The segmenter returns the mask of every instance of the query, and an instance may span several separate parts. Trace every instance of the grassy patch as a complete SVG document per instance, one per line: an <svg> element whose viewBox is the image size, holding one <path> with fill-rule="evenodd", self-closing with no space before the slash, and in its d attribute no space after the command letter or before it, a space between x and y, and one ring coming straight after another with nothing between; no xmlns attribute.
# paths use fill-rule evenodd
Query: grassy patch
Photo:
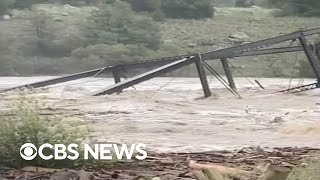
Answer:
<svg viewBox="0 0 320 180"><path fill-rule="evenodd" d="M0 117L1 124L0 125L0 165L8 167L19 168L27 166L52 167L58 168L62 167L64 168L80 166L79 161L63 160L44 160L38 157L30 161L23 160L20 156L20 147L26 143L31 143L38 147L42 144L48 143L51 144L63 144L67 145L72 143L79 144L85 140L87 136L87 132L82 129L81 131L76 128L61 123L63 118L48 116L41 116L42 109L47 106L36 98L24 93L19 96L20 97L12 102L12 108L11 112L1 116ZM53 154L53 150L49 149L46 149L45 153Z"/></svg>
<svg viewBox="0 0 320 180"><path fill-rule="evenodd" d="M320 160L319 156L311 159L309 159L307 160L299 166L295 168L288 178L288 180L318 180L320 176Z"/></svg>

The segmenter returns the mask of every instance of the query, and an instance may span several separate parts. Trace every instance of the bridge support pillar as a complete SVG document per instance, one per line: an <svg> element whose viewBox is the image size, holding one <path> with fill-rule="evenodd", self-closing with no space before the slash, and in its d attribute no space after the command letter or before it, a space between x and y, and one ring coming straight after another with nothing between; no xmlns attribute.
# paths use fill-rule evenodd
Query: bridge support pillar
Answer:
<svg viewBox="0 0 320 180"><path fill-rule="evenodd" d="M306 39L303 35L302 37L299 38L300 43L305 53L312 68L318 81L318 85L320 82L320 63L319 59L318 59L310 48Z"/></svg>
<svg viewBox="0 0 320 180"><path fill-rule="evenodd" d="M115 84L116 84L121 82L121 78L120 71L118 68L114 68L116 69L112 70L112 72ZM118 90L117 93L119 93L124 92L122 90Z"/></svg>
<svg viewBox="0 0 320 180"><path fill-rule="evenodd" d="M206 73L203 66L202 61L201 55L198 55L197 59L195 61L196 66L198 73L202 86L204 93L204 95L206 98L211 96L212 95L209 87L206 75Z"/></svg>
<svg viewBox="0 0 320 180"><path fill-rule="evenodd" d="M221 61L225 74L229 83L229 85L232 89L236 89L236 87L233 77L232 73L230 69L229 62L228 64L228 59L226 58L222 58Z"/></svg>

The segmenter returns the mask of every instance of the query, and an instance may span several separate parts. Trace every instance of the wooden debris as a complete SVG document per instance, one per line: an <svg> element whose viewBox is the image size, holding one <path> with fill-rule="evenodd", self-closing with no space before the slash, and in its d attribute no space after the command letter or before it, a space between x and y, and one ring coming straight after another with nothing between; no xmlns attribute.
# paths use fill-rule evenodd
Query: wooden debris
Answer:
<svg viewBox="0 0 320 180"><path fill-rule="evenodd" d="M20 170L27 172L39 172L48 173L52 173L57 172L62 170L60 169L47 168L37 167L32 166L28 166L23 168Z"/></svg>
<svg viewBox="0 0 320 180"><path fill-rule="evenodd" d="M195 162L195 161L191 161L189 162L189 166L191 169L198 170L211 170L215 171L224 175L234 175L232 176L241 175L249 175L250 173L251 172L241 170L239 169L229 167L213 164L201 164Z"/></svg>
<svg viewBox="0 0 320 180"><path fill-rule="evenodd" d="M0 169L0 179L6 180L10 179L21 180L29 179L30 180L49 180L54 176L57 178L60 173L60 178L69 173L62 173L60 172L71 171L75 178L84 177L80 180L88 180L85 178L91 178L89 174L93 175L92 179L97 180L115 179L120 180L130 180L140 176L142 180L149 180L155 177L164 180L170 179L193 180L196 175L201 176L191 171L189 159L196 160L191 163L195 172L199 172L203 173L207 171L214 171L219 173L223 176L227 176L224 173L228 174L243 172L247 173L250 172L249 176L250 180L257 180L260 176L260 180L270 180L265 178L268 175L267 170L271 164L276 167L281 166L290 167L302 164L301 160L309 157L313 154L320 154L320 149L314 148L294 148L290 147L269 149L265 148L257 148L251 147L249 148L243 148L237 151L215 151L195 153L171 153L161 154L153 152L148 153L150 158L143 161L134 161L118 163L99 169L90 169L91 173L69 170L65 170L34 167L27 167L20 170L16 170L5 168ZM248 179L245 175L235 175L237 180ZM229 164L236 168L227 167ZM260 174L266 172L263 176ZM257 168L262 165L261 169ZM225 172L221 173L221 169ZM303 164L305 167L307 164ZM213 164L215 168L212 168ZM205 168L209 166L210 168ZM275 180L279 179L271 179Z"/></svg>

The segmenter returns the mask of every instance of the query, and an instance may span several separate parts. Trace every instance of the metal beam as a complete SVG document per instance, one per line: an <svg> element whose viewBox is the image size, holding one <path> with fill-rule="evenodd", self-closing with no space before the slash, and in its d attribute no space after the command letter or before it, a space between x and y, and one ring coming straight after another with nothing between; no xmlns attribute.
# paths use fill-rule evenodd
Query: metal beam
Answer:
<svg viewBox="0 0 320 180"><path fill-rule="evenodd" d="M230 69L229 64L227 58L222 58L221 61L223 68L225 72L226 77L227 77L229 84L229 85L232 89L236 89L236 86L233 78L232 73Z"/></svg>
<svg viewBox="0 0 320 180"><path fill-rule="evenodd" d="M216 59L227 58L240 57L251 56L255 56L271 54L288 53L294 52L303 51L302 47L298 46L293 47L273 48L268 49L264 49L256 50L251 52L243 53L232 54L227 54L227 53L217 57ZM189 54L185 55L182 55L171 57L155 59L147 61L137 62L138 63L124 64L120 66L126 67L126 69L134 68L147 67L151 67L164 65L175 61L184 58L192 56L197 56L197 54ZM206 59L202 57L203 60L214 60L212 59Z"/></svg>
<svg viewBox="0 0 320 180"><path fill-rule="evenodd" d="M320 42L317 42L315 45L315 52L319 60L320 60Z"/></svg>
<svg viewBox="0 0 320 180"><path fill-rule="evenodd" d="M301 44L301 45L303 48L305 53L312 68L315 74L318 81L319 83L320 79L320 63L319 59L317 59L315 55L310 48L306 39L304 38L306 37L300 37L299 40Z"/></svg>
<svg viewBox="0 0 320 180"><path fill-rule="evenodd" d="M16 89L28 88L36 88L43 87L51 85L65 82L83 78L93 76L97 73L103 69L106 69L100 73L105 73L110 72L116 67L103 67L105 68L101 68L88 71L57 78L52 79L44 81L28 84L6 89L0 91L0 93ZM247 56L253 56L270 54L287 53L301 51L303 51L303 48L299 46L295 46L297 47L274 48L257 50L252 52L248 52L243 54L231 55L226 54L218 58L224 58L240 57ZM155 59L153 60L136 63L120 65L127 69L134 68L144 67L148 67L161 66L175 61L181 59L192 56L196 56L196 54L191 54L193 55L183 55L165 58ZM202 59L205 60L207 59Z"/></svg>
<svg viewBox="0 0 320 180"><path fill-rule="evenodd" d="M249 52L242 54L232 56L228 55L221 58L229 58L238 57L255 56L263 55L274 54L287 53L303 51L303 48L300 46L295 46L293 47L286 47L276 48L264 49L260 49L255 51Z"/></svg>
<svg viewBox="0 0 320 180"><path fill-rule="evenodd" d="M117 70L113 70L112 73L114 78L115 84L120 83L121 82L121 78L120 74Z"/></svg>
<svg viewBox="0 0 320 180"><path fill-rule="evenodd" d="M206 98L211 96L211 92L208 84L206 73L205 71L202 63L203 63L200 55L199 54L196 58L195 62L197 70L201 83L204 93L204 95Z"/></svg>
<svg viewBox="0 0 320 180"><path fill-rule="evenodd" d="M65 82L79 79L93 76L97 75L97 74L109 72L114 68L112 67L104 67L102 68L96 69L79 73L74 74L57 78L55 78L43 81L27 84L19 86L6 89L0 91L0 93L1 93L17 89L30 88L37 88L52 85Z"/></svg>
<svg viewBox="0 0 320 180"><path fill-rule="evenodd" d="M261 49L269 46L287 41L294 40L298 38L315 34L319 34L320 32L320 28L316 28L318 29L314 29L306 31L300 31L285 35L272 38L254 42L250 43L220 50L206 53L202 54L202 56L204 60L217 59L220 57L222 57L227 54L234 56L238 54L241 54L259 49Z"/></svg>
<svg viewBox="0 0 320 180"><path fill-rule="evenodd" d="M182 59L160 67L150 71L134 77L132 78L121 82L105 89L93 94L95 96L105 95L108 94L112 94L119 91L147 80L151 79L155 77L166 73L177 69L190 64L194 63L196 58L192 56L192 57Z"/></svg>
<svg viewBox="0 0 320 180"><path fill-rule="evenodd" d="M114 79L115 84L122 82L121 81L121 74L120 76L121 73L119 68L114 68L112 71L112 72ZM121 93L122 91L123 90L119 90L118 93Z"/></svg>
<svg viewBox="0 0 320 180"><path fill-rule="evenodd" d="M240 94L234 89L233 89L229 86L228 82L223 79L219 74L220 73L218 73L205 61L203 61L203 63L204 67L216 77L221 83L223 85L233 94L239 97L240 98L241 98Z"/></svg>
<svg viewBox="0 0 320 180"><path fill-rule="evenodd" d="M201 54L203 60L209 60L235 57L250 56L281 53L300 51L299 47L274 48L272 49L262 49L262 48L286 41L293 40L320 33L320 28L316 28L318 29L313 29L304 31L300 31L285 35L255 42L233 47L219 50L217 51L212 51L207 53ZM93 76L101 71L106 72L106 71L110 72L115 67L107 67L98 69L84 72L67 76L34 83L24 85L7 89L0 91L0 93L11 90L29 87L36 88L60 83L74 80L87 77ZM153 67L157 65L162 66L166 64L171 63L180 59L185 58L192 56L197 56L197 54L190 54L188 55L183 55L158 59L155 59L150 61L146 61L129 64L119 65L128 69L132 68L145 67ZM317 75L318 80L320 75L318 68L319 66L315 65L314 70L315 68ZM312 56L308 52L308 59L314 63L315 61L312 60ZM306 49L305 46L303 47L306 53Z"/></svg>
<svg viewBox="0 0 320 180"><path fill-rule="evenodd" d="M319 83L317 82L318 83L314 83L305 85L292 88L279 91L276 92L291 93L296 93L305 91L315 89L320 87Z"/></svg>
<svg viewBox="0 0 320 180"><path fill-rule="evenodd" d="M276 37L268 39L262 40L233 47L216 51L213 51L201 54L203 60L208 60L226 58L246 56L250 56L250 54L244 54L252 51L253 55L260 55L271 54L291 52L302 51L299 47L292 47L278 48L264 49L259 52L258 48L259 49L272 45L287 41L294 40L300 37L304 36L308 36L320 33L320 28L313 29L294 32L289 34ZM181 55L177 56L160 58L156 59L142 61L129 64L124 64L128 67L131 66L148 65L152 65L160 62L169 63L187 57L193 56L197 56L197 54L189 54L185 55ZM253 53L253 51L256 52L257 53Z"/></svg>

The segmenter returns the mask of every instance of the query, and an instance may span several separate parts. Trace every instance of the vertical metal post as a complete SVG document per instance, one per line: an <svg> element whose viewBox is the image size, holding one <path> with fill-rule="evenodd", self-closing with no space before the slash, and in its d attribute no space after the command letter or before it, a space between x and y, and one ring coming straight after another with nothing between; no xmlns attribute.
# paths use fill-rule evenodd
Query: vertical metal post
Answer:
<svg viewBox="0 0 320 180"><path fill-rule="evenodd" d="M225 72L226 77L227 77L229 84L229 85L232 89L236 89L236 86L233 78L232 73L230 69L229 64L227 58L222 58L221 61L223 68Z"/></svg>
<svg viewBox="0 0 320 180"><path fill-rule="evenodd" d="M208 83L205 71L203 67L201 55L198 55L197 59L195 61L196 66L198 73L202 86L204 93L204 94L206 98L211 96L211 93Z"/></svg>
<svg viewBox="0 0 320 180"><path fill-rule="evenodd" d="M303 36L299 38L299 40L307 57L312 68L315 74L318 81L319 84L320 82L319 83L320 80L320 61L317 59L308 45L306 38Z"/></svg>
<svg viewBox="0 0 320 180"><path fill-rule="evenodd" d="M121 78L119 69L118 68L114 68L116 69L112 70L112 72L114 79L115 84L120 83L121 82ZM117 92L120 93L123 91L121 90L119 91Z"/></svg>
<svg viewBox="0 0 320 180"><path fill-rule="evenodd" d="M318 42L314 44L316 45L314 46L315 48L316 55L320 61L320 42Z"/></svg>

